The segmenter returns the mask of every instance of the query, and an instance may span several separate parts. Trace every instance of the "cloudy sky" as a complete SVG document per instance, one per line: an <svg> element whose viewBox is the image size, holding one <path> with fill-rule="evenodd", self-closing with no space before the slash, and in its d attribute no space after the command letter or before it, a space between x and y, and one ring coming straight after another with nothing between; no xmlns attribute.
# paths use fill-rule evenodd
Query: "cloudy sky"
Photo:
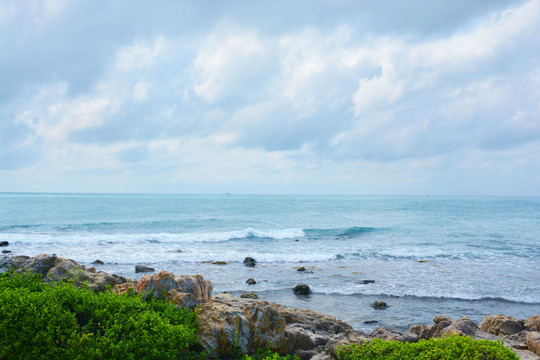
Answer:
<svg viewBox="0 0 540 360"><path fill-rule="evenodd" d="M404 1L340 0L204 1L134 1L0 0L0 191L62 192L261 193L436 194L463 195L540 195L540 0L521 1L419 0Z"/></svg>

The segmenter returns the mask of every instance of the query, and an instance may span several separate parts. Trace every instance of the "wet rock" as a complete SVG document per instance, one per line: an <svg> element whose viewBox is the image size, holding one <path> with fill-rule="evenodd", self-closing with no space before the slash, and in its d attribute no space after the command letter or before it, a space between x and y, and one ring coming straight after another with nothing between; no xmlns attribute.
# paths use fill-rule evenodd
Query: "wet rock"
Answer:
<svg viewBox="0 0 540 360"><path fill-rule="evenodd" d="M540 316L537 315L529 318L524 321L524 326L527 330L531 331L535 331L540 332Z"/></svg>
<svg viewBox="0 0 540 360"><path fill-rule="evenodd" d="M256 262L254 258L250 257L246 257L244 260L244 262L245 266L250 267L254 267L256 266Z"/></svg>
<svg viewBox="0 0 540 360"><path fill-rule="evenodd" d="M293 292L297 295L307 295L311 292L310 287L306 284L299 284L294 287Z"/></svg>
<svg viewBox="0 0 540 360"><path fill-rule="evenodd" d="M212 264L217 265L227 265L228 263L229 262L221 261L213 261Z"/></svg>
<svg viewBox="0 0 540 360"><path fill-rule="evenodd" d="M362 324L368 324L366 325L372 324L376 324L379 322L376 320L367 320L362 322L364 323Z"/></svg>
<svg viewBox="0 0 540 360"><path fill-rule="evenodd" d="M360 283L363 284L368 284L373 283L376 281L374 280L361 280Z"/></svg>
<svg viewBox="0 0 540 360"><path fill-rule="evenodd" d="M95 261L91 263L94 265L104 265L104 262L100 260L95 260Z"/></svg>
<svg viewBox="0 0 540 360"><path fill-rule="evenodd" d="M303 272L306 271L305 267L301 267L297 268L298 273L299 272Z"/></svg>
<svg viewBox="0 0 540 360"><path fill-rule="evenodd" d="M490 315L486 316L480 324L480 329L485 332L499 336L512 335L520 332L525 329L523 320L518 320L512 317L498 314L500 315Z"/></svg>
<svg viewBox="0 0 540 360"><path fill-rule="evenodd" d="M136 265L135 267L135 271L136 273L147 272L154 272L155 270L154 268L142 265Z"/></svg>
<svg viewBox="0 0 540 360"><path fill-rule="evenodd" d="M253 292L247 292L242 294L241 294L240 298L247 299L258 299L258 295Z"/></svg>
<svg viewBox="0 0 540 360"><path fill-rule="evenodd" d="M246 280L246 283L249 285L255 285L256 283L255 279L253 278L248 278L250 279Z"/></svg>
<svg viewBox="0 0 540 360"><path fill-rule="evenodd" d="M371 305L374 309L379 310L385 309L389 307L385 302L379 301L374 301Z"/></svg>
<svg viewBox="0 0 540 360"><path fill-rule="evenodd" d="M8 254L13 252L9 250L8 250L2 250L3 255L4 254Z"/></svg>
<svg viewBox="0 0 540 360"><path fill-rule="evenodd" d="M7 241L0 241L0 247L4 247L9 245L9 242Z"/></svg>

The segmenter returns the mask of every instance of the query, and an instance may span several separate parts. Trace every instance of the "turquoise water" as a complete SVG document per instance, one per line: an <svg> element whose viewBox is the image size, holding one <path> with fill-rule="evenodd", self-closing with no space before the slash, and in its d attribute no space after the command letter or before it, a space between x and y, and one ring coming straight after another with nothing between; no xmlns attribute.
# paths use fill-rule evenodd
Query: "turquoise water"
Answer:
<svg viewBox="0 0 540 360"><path fill-rule="evenodd" d="M346 320L358 328L386 325L402 328L415 323L429 323L435 315L442 314L454 317L467 316L478 322L485 314L504 313L520 318L540 314L540 197L530 197L339 196L213 195L98 195L76 194L4 194L0 195L0 241L10 241L7 249L16 254L32 255L53 253L74 259L86 265L97 259L105 262L101 269L135 278L134 265L142 264L183 274L199 273L214 282L216 292L225 291L240 293L247 290L254 291L267 300L323 311ZM314 292L310 297L297 298L290 289L298 283L308 283ZM385 311L375 311L368 306L371 301L383 299L391 306ZM246 268L242 261L248 255L259 262L256 268ZM244 280L253 276L258 284L249 287ZM365 320L379 320L378 325L364 325ZM212 261L227 261L228 265L213 265ZM307 267L307 273L295 271L298 266ZM376 280L367 285L362 280Z"/></svg>

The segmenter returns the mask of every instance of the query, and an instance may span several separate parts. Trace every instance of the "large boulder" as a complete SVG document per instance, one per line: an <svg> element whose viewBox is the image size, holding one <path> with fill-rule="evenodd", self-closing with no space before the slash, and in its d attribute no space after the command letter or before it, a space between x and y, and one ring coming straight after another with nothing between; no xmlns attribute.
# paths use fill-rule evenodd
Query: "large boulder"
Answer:
<svg viewBox="0 0 540 360"><path fill-rule="evenodd" d="M204 279L201 275L182 276L171 273L173 272L161 271L156 274L143 276L139 282L123 284L116 287L115 291L120 294L125 292L132 291L146 299L150 296L154 298L167 298L180 307L193 308L201 303L211 301L212 299L213 284L209 281Z"/></svg>
<svg viewBox="0 0 540 360"><path fill-rule="evenodd" d="M75 285L79 286L84 284L90 289L96 292L103 291L116 285L126 283L127 279L121 276L111 274L101 271L97 271L93 268L87 269L85 266L78 263L73 260L46 254L42 254L35 257L21 256L17 256L11 257L0 265L0 272L4 272L11 268L17 271L24 271L36 273L42 277L45 282L64 281L72 281Z"/></svg>
<svg viewBox="0 0 540 360"><path fill-rule="evenodd" d="M214 301L201 304L197 308L201 333L200 337L203 347L209 351L211 357L223 357L233 355L237 346L243 353L252 353L261 348L268 348L281 354L290 354L295 353L303 358L313 355L315 349L322 351L327 342L335 335L351 328L349 325L328 315L309 310L292 308L263 301L236 298L229 294L219 294L214 297Z"/></svg>
<svg viewBox="0 0 540 360"><path fill-rule="evenodd" d="M537 315L529 318L524 321L524 327L529 331L533 331L540 332L540 316Z"/></svg>
<svg viewBox="0 0 540 360"><path fill-rule="evenodd" d="M527 334L525 338L526 344L529 350L537 355L540 355L540 332L534 331L532 331Z"/></svg>
<svg viewBox="0 0 540 360"><path fill-rule="evenodd" d="M480 329L485 332L499 336L512 335L520 332L525 329L523 320L519 320L509 316L498 314L500 315L490 315L486 316L480 324Z"/></svg>

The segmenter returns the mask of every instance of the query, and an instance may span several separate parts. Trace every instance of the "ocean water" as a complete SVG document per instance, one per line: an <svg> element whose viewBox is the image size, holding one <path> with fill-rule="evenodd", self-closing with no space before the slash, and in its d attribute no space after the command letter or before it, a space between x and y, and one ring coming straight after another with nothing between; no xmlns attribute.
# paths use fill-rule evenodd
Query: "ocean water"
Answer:
<svg viewBox="0 0 540 360"><path fill-rule="evenodd" d="M368 331L380 326L389 326L402 330L419 323L430 324L435 316L441 314L455 318L466 316L479 323L485 315L500 313L522 318L540 314L540 197L347 196L283 195L172 195L23 194L1 193L0 198L0 240L11 244L2 250L11 250L14 255L33 255L49 253L71 258L89 267L96 258L105 262L98 269L140 279L134 268L140 264L181 274L200 274L214 283L215 293L226 291L238 295L246 291L254 291L263 299L288 305L322 311L348 322L357 329ZM311 296L297 297L291 289L302 282L312 288ZM375 311L369 304L376 300L386 301L390 308ZM256 268L245 268L243 261L248 256L257 260ZM244 282L252 277L258 282L251 287ZM211 264L215 261L225 261L226 265ZM296 271L302 265L307 271Z"/></svg>

